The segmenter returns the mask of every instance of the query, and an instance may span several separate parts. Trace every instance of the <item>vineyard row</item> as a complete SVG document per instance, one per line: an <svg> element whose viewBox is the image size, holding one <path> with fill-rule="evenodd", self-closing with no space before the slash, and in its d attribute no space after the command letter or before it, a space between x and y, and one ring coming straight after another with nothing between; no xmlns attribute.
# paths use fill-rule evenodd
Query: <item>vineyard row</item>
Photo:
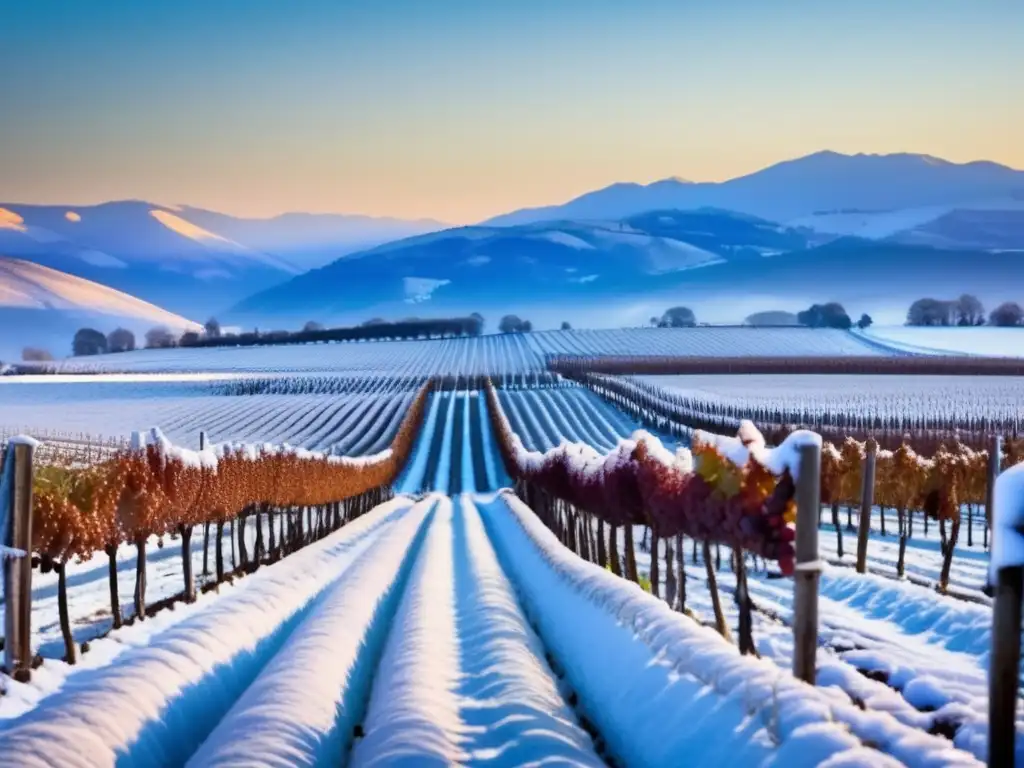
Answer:
<svg viewBox="0 0 1024 768"><path fill-rule="evenodd" d="M588 372L614 375L755 374L915 375L980 376L1024 376L1024 358L1006 358L926 356L855 356L788 356L784 354L769 356L716 357L672 355L619 355L602 356L592 355L547 355L546 362L548 370L572 377Z"/></svg>
<svg viewBox="0 0 1024 768"><path fill-rule="evenodd" d="M907 443L918 454L931 455L946 445L960 445L983 451L990 445L992 436L997 434L1006 437L1003 446L1005 464L1014 464L1024 457L1024 437L1018 437L1016 421L979 420L970 425L949 423L940 428L920 422L916 425L909 422L898 425L882 421L870 426L851 417L849 425L828 423L819 416L802 423L793 423L782 409L767 413L736 408L704 407L669 394L657 386L625 377L581 373L574 375L573 379L645 424L681 436L688 435L696 429L716 433L734 432L742 421L752 421L771 443L781 442L791 432L799 428L813 429L829 442L840 443L851 437L863 441L873 437L882 448L894 450Z"/></svg>
<svg viewBox="0 0 1024 768"><path fill-rule="evenodd" d="M895 513L899 548L895 567L898 578L904 575L907 544L913 533L913 513L923 514L926 533L930 520L939 521L943 565L938 582L939 590L947 590L951 561L959 538L962 517L967 517L969 542L973 546L975 512L983 510L986 516L991 504L991 490L1000 468L1024 463L1024 439L1004 440L986 436L986 446L998 442L998 461L990 448L974 448L950 436L918 436L909 438L894 434L880 434L859 439L840 430L820 430L823 437L821 489L821 504L830 507L840 561L843 555L843 536L838 507L857 508L864 511L864 528L857 538L864 539L870 530L870 509L878 507L884 535L887 509ZM701 428L709 425L691 422L685 425L676 420L679 414L667 409L663 400L642 390L630 379L585 375L580 377L585 386L641 423L674 434L686 434L693 439L715 442L716 428L704 433ZM774 428L769 424L763 433L769 443L781 444L794 431L794 427ZM875 445L868 485L864 484L870 444ZM982 529L984 547L989 547L989 526ZM858 550L858 569L863 570L863 554Z"/></svg>
<svg viewBox="0 0 1024 768"><path fill-rule="evenodd" d="M140 621L146 614L146 550L149 537L178 536L182 544L183 600L193 602L195 591L190 541L194 528L203 525L205 554L213 525L217 581L225 580L222 551L224 525L239 523L238 545L242 569L256 568L264 559L272 560L326 534L383 500L405 465L421 426L429 387L423 387L412 402L390 447L377 455L358 458L337 457L284 447L224 444L189 452L172 445L156 430L148 435L139 434L131 447L110 453L91 465L76 461L77 450L39 452L44 459L30 470L31 495L21 494L29 509L17 510L18 501L9 505L17 456L27 447L31 465L31 443L16 439L9 442L3 461L4 486L0 498L6 536L14 544L5 554L19 558L29 568L36 562L57 572L60 620L68 663L76 661L67 604L65 567L74 557L84 560L101 551L108 555L111 605L115 628L121 624L118 600L116 554L122 543L137 547L135 615ZM255 556L249 559L244 536L250 517L256 522ZM26 675L30 661L23 641L15 673ZM7 594L9 616L17 611L10 603L29 599L28 595ZM19 514L31 522L16 526L11 538L9 523ZM263 520L268 528L265 545Z"/></svg>

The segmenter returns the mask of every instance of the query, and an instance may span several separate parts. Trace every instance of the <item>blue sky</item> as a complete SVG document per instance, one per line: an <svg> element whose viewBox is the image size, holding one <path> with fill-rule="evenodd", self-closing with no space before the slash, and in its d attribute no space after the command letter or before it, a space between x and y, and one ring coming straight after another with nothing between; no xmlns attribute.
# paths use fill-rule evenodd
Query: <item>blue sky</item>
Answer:
<svg viewBox="0 0 1024 768"><path fill-rule="evenodd" d="M915 151L961 161L985 158L1024 168L1024 5L1020 0L791 0L546 0L382 0L314 2L267 0L4 1L0 44L0 201L84 203L129 197L202 206L243 215L269 215L288 210L333 211L469 222L522 206L557 202L615 181L649 181L673 175L697 180L721 180L820 149L854 152Z"/></svg>

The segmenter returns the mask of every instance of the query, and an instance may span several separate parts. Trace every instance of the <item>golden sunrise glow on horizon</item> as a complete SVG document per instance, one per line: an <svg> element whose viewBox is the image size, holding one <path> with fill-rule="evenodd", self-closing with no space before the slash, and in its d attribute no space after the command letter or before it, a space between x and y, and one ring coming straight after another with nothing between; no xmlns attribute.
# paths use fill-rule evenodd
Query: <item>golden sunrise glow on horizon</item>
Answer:
<svg viewBox="0 0 1024 768"><path fill-rule="evenodd" d="M5 110L0 115L0 201L78 206L126 198L193 206L241 216L267 217L291 211L434 219L455 224L472 223L519 208L556 204L615 182L647 183L675 175L693 181L723 181L814 152L930 154L957 163L986 159L1024 170L1024 48L1014 30L1024 29L1024 3L995 0L937 6L924 0L851 4L796 2L787 12L747 0L724 0L722 8L663 0L643 0L633 9L600 3L499 2L475 10L444 0L433 6L386 0L371 8L312 2L302 13L273 2L252 0L244 18L226 8L96 5L63 9L59 25L33 7L20 7L10 19L18 34L0 46L0 63L21 73L2 85Z"/></svg>

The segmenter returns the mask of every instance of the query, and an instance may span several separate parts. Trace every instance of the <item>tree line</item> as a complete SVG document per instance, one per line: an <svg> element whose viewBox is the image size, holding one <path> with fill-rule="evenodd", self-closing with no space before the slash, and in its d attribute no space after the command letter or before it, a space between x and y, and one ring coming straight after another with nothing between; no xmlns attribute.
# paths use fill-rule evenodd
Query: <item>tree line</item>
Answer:
<svg viewBox="0 0 1024 768"><path fill-rule="evenodd" d="M1001 327L1018 327L1024 325L1024 309L1017 302L1004 302L987 314L982 303L976 296L965 294L953 301L930 298L917 299L908 310L906 325L913 326L969 327L986 325Z"/></svg>
<svg viewBox="0 0 1024 768"><path fill-rule="evenodd" d="M262 332L255 328L252 332L224 333L220 324L214 317L207 321L202 332L187 331L178 336L164 326L154 327L144 334L144 348L155 349L178 347L194 348L238 346L256 346L316 342L386 340L408 340L480 336L486 321L478 312L465 317L432 319L410 318L398 321L388 321L381 318L372 318L357 326L327 328L316 321L308 321L300 331L275 330ZM106 335L92 327L77 330L72 342L73 356L85 356L132 351L138 348L135 333L122 327ZM498 322L501 333L523 333L532 331L532 323L515 315L506 315ZM54 359L48 351L34 348L24 348L22 357L27 361L44 361ZM566 331L572 326L563 321L561 328Z"/></svg>

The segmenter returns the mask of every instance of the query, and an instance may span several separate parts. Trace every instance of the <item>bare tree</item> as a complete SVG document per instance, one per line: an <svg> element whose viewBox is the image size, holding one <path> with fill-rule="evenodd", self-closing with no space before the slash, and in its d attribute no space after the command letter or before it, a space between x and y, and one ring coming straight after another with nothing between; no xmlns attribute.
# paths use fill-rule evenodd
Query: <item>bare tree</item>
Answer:
<svg viewBox="0 0 1024 768"><path fill-rule="evenodd" d="M221 326L219 322L216 318L210 317L205 324L205 333L208 338L218 338L221 336L222 332Z"/></svg>
<svg viewBox="0 0 1024 768"><path fill-rule="evenodd" d="M989 323L994 326L1003 327L1016 327L1021 325L1024 320L1024 309L1018 304L1014 302L1005 302L992 311L989 318Z"/></svg>
<svg viewBox="0 0 1024 768"><path fill-rule="evenodd" d="M501 318L498 328L501 333L513 333L520 332L523 322L517 315L506 315Z"/></svg>
<svg viewBox="0 0 1024 768"><path fill-rule="evenodd" d="M969 294L965 294L960 296L955 305L956 319L957 324L963 326L973 326L985 324L985 310L980 300L974 296Z"/></svg>
<svg viewBox="0 0 1024 768"><path fill-rule="evenodd" d="M916 326L949 326L955 323L955 310L956 302L945 301L929 298L923 298L914 302L908 311L907 320L907 325Z"/></svg>
<svg viewBox="0 0 1024 768"><path fill-rule="evenodd" d="M169 329L163 326L158 326L147 331L145 335L147 348L166 348L173 347L176 341L175 337Z"/></svg>
<svg viewBox="0 0 1024 768"><path fill-rule="evenodd" d="M109 352L117 353L131 351L135 350L136 344L136 340L134 334L130 330L119 327L110 333L107 338L108 348Z"/></svg>

